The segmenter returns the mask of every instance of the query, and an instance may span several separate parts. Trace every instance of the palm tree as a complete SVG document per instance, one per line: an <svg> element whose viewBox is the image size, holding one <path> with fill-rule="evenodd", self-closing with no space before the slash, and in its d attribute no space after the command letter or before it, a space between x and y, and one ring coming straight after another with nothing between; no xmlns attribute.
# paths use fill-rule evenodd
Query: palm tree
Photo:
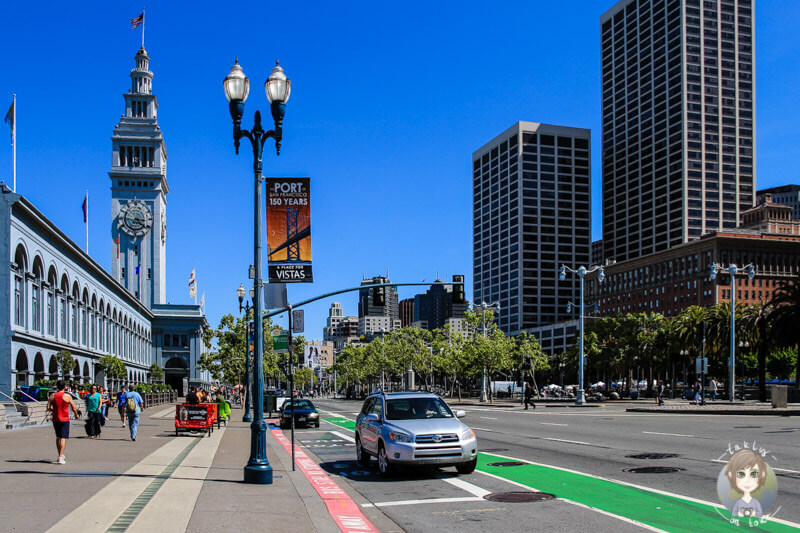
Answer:
<svg viewBox="0 0 800 533"><path fill-rule="evenodd" d="M712 310L703 307L695 306L691 306L686 309L676 318L677 322L676 326L678 339L680 340L677 354L673 354L673 361L684 364L684 369L687 362L686 351L702 351L703 346L708 344L709 334L709 326L712 316ZM684 381L684 388L687 384Z"/></svg>
<svg viewBox="0 0 800 533"><path fill-rule="evenodd" d="M773 294L771 303L774 307L771 318L773 322L776 340L780 345L788 347L797 347L800 343L800 295L800 274L794 280L784 280ZM795 378L796 384L800 387L800 356L798 356Z"/></svg>
<svg viewBox="0 0 800 533"><path fill-rule="evenodd" d="M759 401L766 402L766 361L767 355L773 343L772 330L772 316L773 308L771 303L759 304L745 308L743 314L741 321L741 328L742 336L748 340L751 346L757 347L758 365L759 395Z"/></svg>

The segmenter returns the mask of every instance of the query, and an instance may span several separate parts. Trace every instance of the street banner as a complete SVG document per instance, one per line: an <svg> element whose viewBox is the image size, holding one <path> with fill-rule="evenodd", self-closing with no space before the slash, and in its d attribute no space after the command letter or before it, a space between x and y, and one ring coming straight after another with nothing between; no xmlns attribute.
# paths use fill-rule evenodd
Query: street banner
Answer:
<svg viewBox="0 0 800 533"><path fill-rule="evenodd" d="M320 362L319 347L314 345L305 345L305 356L304 358L306 366L313 368L317 366Z"/></svg>
<svg viewBox="0 0 800 533"><path fill-rule="evenodd" d="M266 178L266 202L268 275L269 283L286 283L313 282L310 213L310 178L304 177L292 178Z"/></svg>
<svg viewBox="0 0 800 533"><path fill-rule="evenodd" d="M272 333L273 351L276 353L288 353L288 330L276 329Z"/></svg>

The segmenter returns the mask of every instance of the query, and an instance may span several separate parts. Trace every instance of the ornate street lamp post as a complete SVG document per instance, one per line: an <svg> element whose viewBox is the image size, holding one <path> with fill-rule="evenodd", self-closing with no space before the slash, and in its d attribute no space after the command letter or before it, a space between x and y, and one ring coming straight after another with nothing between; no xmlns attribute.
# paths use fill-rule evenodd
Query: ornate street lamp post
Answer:
<svg viewBox="0 0 800 533"><path fill-rule="evenodd" d="M233 134L235 150L238 155L241 137L245 137L250 140L253 152L253 166L255 181L254 214L254 340L255 344L254 359L255 416L251 426L251 451L248 463L244 469L244 479L245 483L272 484L272 468L269 464L266 454L266 423L263 418L263 353L264 345L262 319L261 212L262 166L263 148L266 141L271 138L275 140L276 151L279 155L282 137L282 125L286 103L290 97L291 83L277 62L265 84L266 96L271 105L271 111L275 126L275 130L263 131L260 111L255 112L253 129L249 131L241 129L241 120L244 113L244 105L249 93L249 80L244 74L237 60L223 83L226 97L229 102L229 108L233 121Z"/></svg>
<svg viewBox="0 0 800 533"><path fill-rule="evenodd" d="M715 280L718 273L723 270L727 270L730 276L731 288L730 332L730 352L728 364L729 364L729 401L733 403L735 396L735 307L736 292L735 275L746 272L750 280L754 279L755 275L754 264L749 264L743 267L737 267L736 264L731 264L726 268L714 263L710 267L710 279ZM705 388L704 382L701 387Z"/></svg>
<svg viewBox="0 0 800 533"><path fill-rule="evenodd" d="M602 284L605 278L603 267L598 267L588 270L582 265L577 269L572 269L566 266L562 265L559 271L559 279L564 282L567 271L577 274L580 278L579 305L579 385L576 397L575 405L586 405L584 386L584 279L585 275L599 270L598 277L598 281Z"/></svg>
<svg viewBox="0 0 800 533"><path fill-rule="evenodd" d="M243 422L252 422L252 418L250 413L251 409L251 381L250 377L251 371L249 337L250 317L250 312L252 308L250 303L254 298L254 288L250 288L250 300L246 301L244 308L242 305L246 292L242 283L236 291L239 303L239 312L245 311L246 328L245 337L245 378L246 392L244 409Z"/></svg>

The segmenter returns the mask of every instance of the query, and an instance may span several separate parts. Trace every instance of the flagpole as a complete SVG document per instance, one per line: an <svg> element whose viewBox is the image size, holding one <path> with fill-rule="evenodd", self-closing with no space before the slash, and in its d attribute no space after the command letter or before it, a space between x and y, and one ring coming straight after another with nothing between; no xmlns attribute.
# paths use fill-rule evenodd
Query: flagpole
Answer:
<svg viewBox="0 0 800 533"><path fill-rule="evenodd" d="M12 107L13 105L12 122L12 151L13 183L13 191L16 192L17 171L16 158L16 95L14 93Z"/></svg>
<svg viewBox="0 0 800 533"><path fill-rule="evenodd" d="M86 190L86 250L87 256L89 253L89 209L88 190Z"/></svg>
<svg viewBox="0 0 800 533"><path fill-rule="evenodd" d="M142 17L142 48L144 48L144 40L145 28L146 20L145 13L145 9L143 6Z"/></svg>

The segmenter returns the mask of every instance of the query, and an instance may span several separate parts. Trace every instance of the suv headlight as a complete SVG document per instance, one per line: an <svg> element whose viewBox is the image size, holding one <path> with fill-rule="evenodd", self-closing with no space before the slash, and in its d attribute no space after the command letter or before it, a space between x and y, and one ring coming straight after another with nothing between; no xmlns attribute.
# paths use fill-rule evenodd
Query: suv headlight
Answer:
<svg viewBox="0 0 800 533"><path fill-rule="evenodd" d="M320 415L317 413L313 412L309 414L309 418L316 418Z"/></svg>
<svg viewBox="0 0 800 533"><path fill-rule="evenodd" d="M404 433L398 432L389 432L389 436L393 441L407 443L411 442L411 439L409 435Z"/></svg>
<svg viewBox="0 0 800 533"><path fill-rule="evenodd" d="M467 428L467 429L463 431L461 436L461 440L466 441L475 438L475 436L474 432L471 428Z"/></svg>

